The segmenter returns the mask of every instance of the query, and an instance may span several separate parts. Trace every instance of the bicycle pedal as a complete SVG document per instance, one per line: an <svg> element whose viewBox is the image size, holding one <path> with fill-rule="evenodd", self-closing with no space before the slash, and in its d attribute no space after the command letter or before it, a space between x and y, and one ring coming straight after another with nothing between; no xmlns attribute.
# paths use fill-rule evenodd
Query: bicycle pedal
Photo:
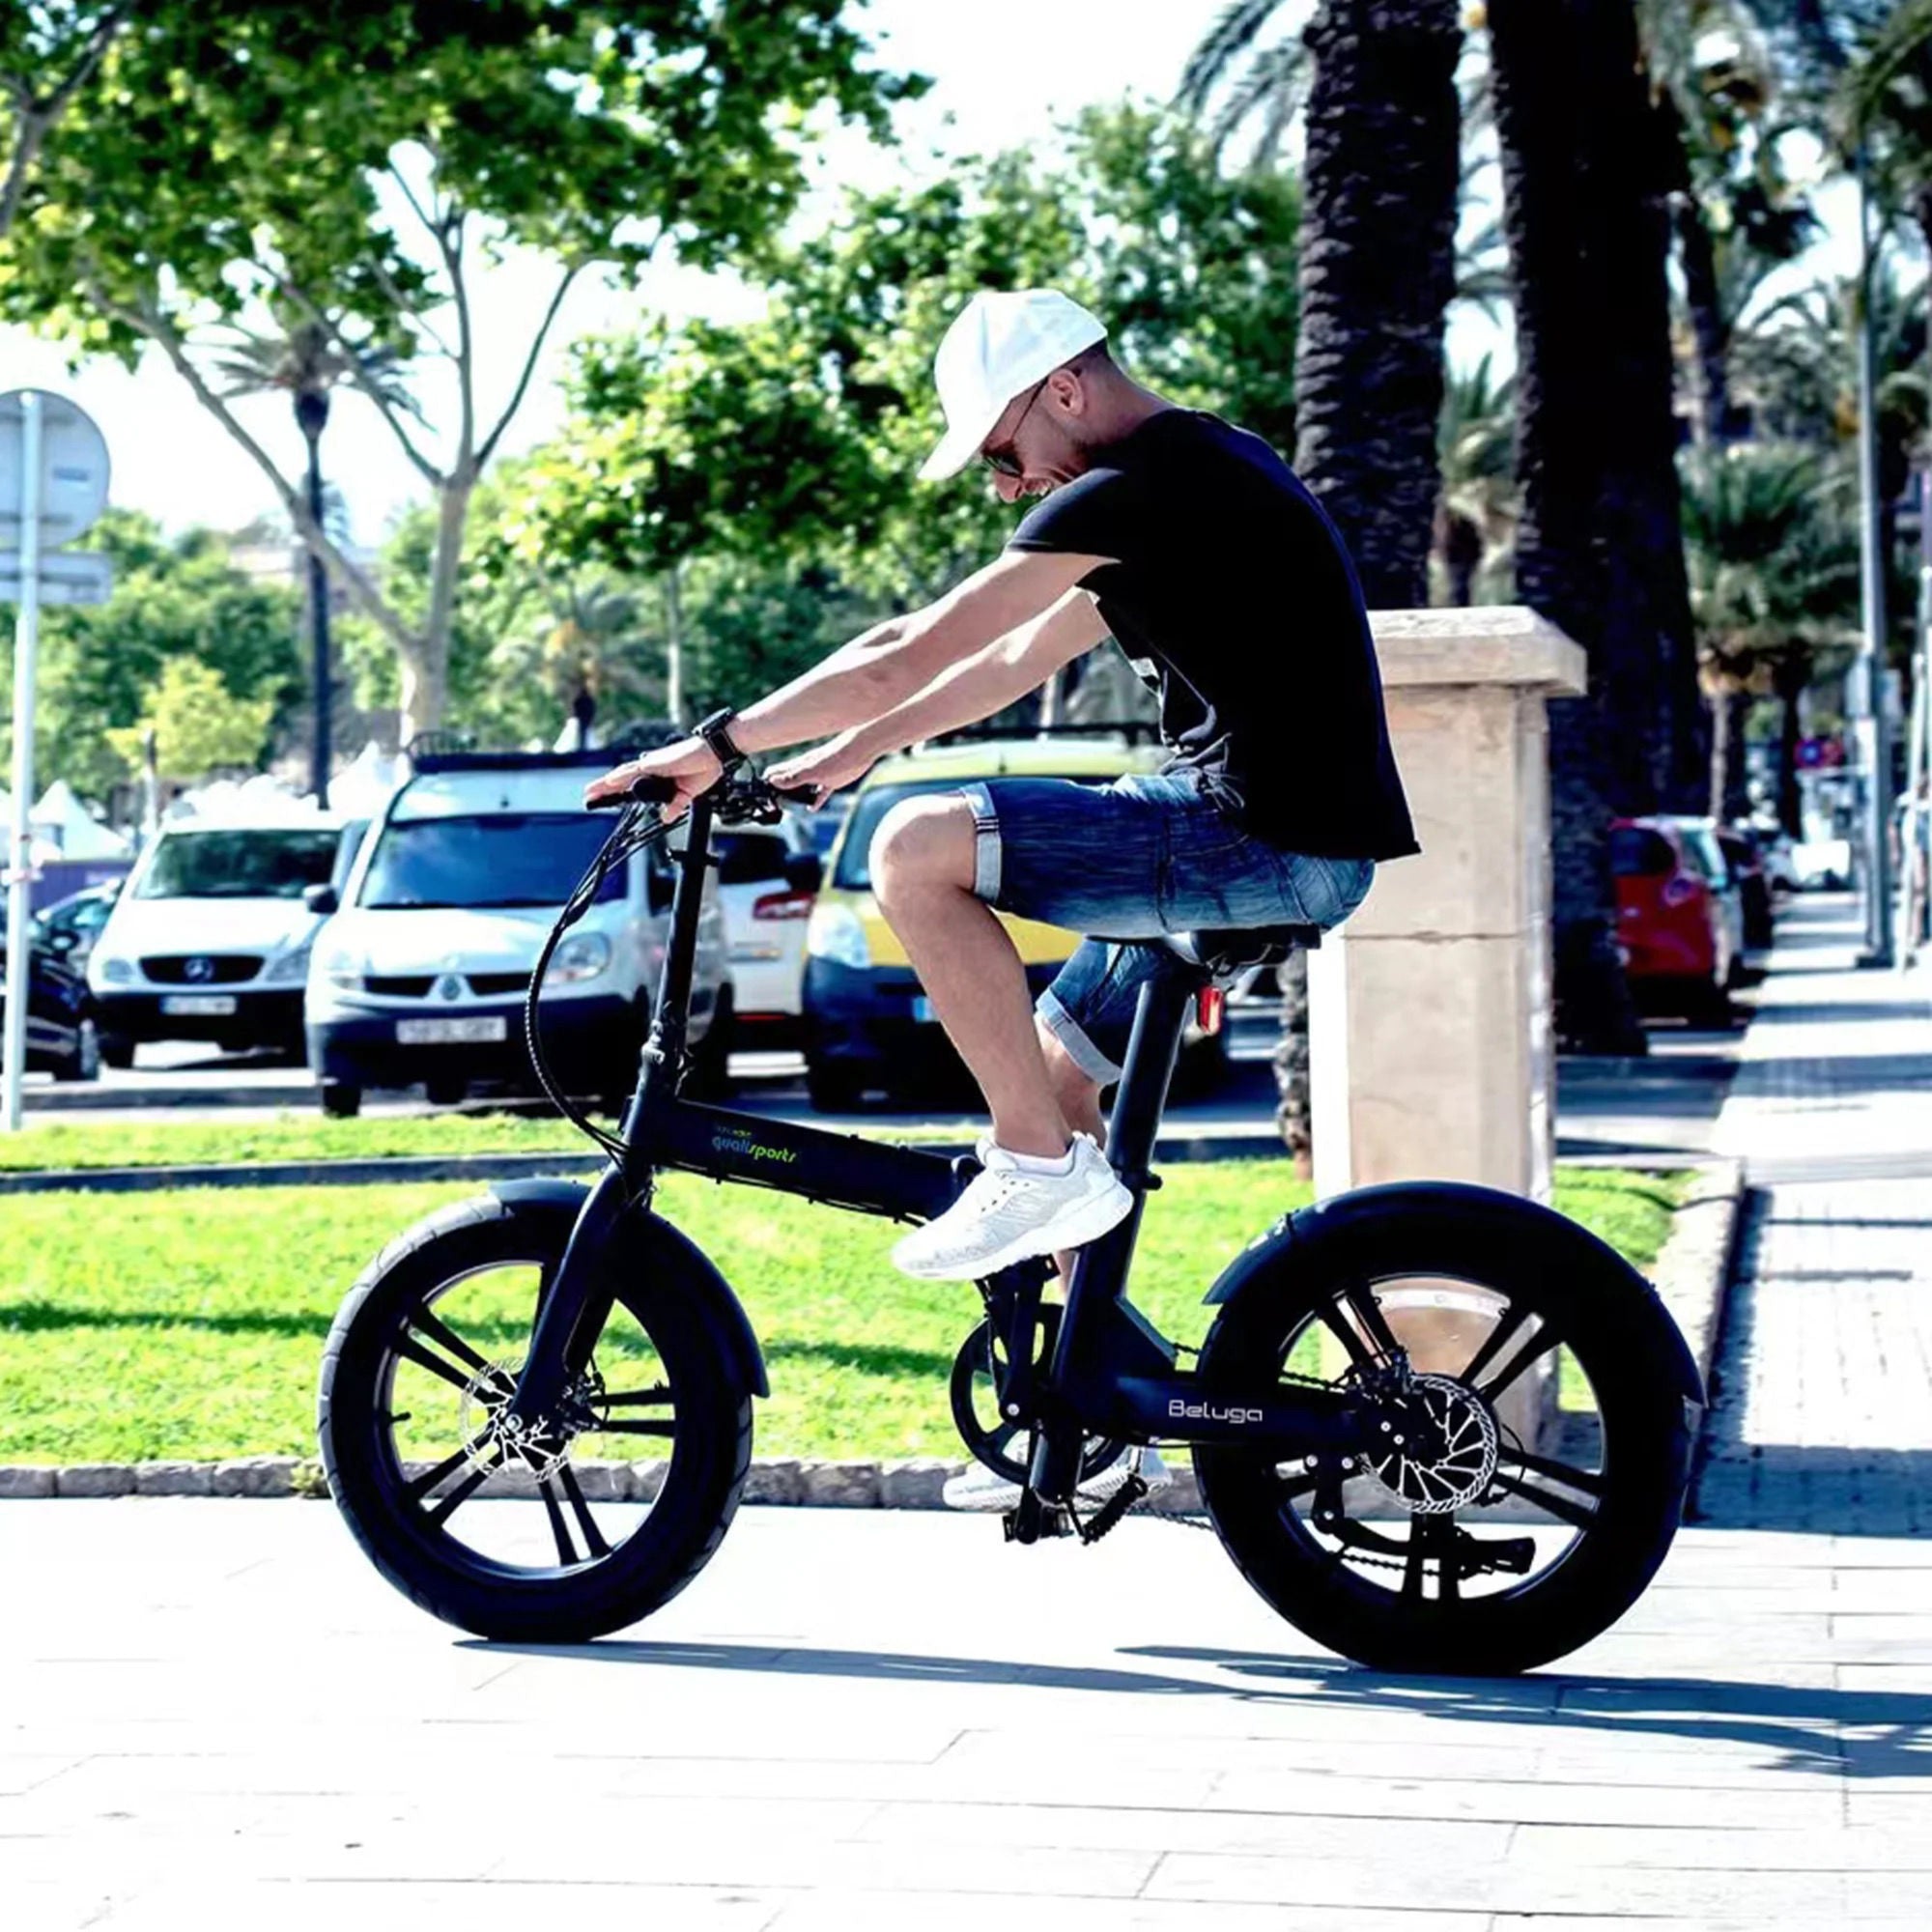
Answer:
<svg viewBox="0 0 1932 1932"><path fill-rule="evenodd" d="M1105 1536L1126 1513L1151 1492L1150 1485L1137 1471L1130 1475L1118 1491L1089 1519L1074 1518L1074 1525L1083 1545L1091 1545Z"/></svg>
<svg viewBox="0 0 1932 1932"><path fill-rule="evenodd" d="M1077 1520L1067 1511L1056 1507L1040 1506L1037 1510L1029 1535L1022 1527L1022 1508L1016 1508L1004 1514L1002 1520L1005 1542L1028 1544L1049 1538L1065 1537L1075 1533Z"/></svg>

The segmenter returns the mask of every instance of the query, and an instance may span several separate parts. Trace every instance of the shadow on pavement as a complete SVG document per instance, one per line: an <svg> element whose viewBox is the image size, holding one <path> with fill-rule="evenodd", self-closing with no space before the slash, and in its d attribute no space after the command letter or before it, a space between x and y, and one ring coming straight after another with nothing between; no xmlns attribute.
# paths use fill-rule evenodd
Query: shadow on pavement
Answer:
<svg viewBox="0 0 1932 1932"><path fill-rule="evenodd" d="M1736 1680L1637 1676L1595 1678L1551 1674L1511 1679L1393 1677L1317 1657L1155 1645L1126 1647L1121 1655L1210 1664L1229 1673L1228 1681L1122 1669L877 1651L615 1639L576 1646L466 1643L465 1648L582 1662L949 1685L981 1685L1138 1695L1206 1697L1242 1703L1404 1713L1454 1722L1513 1723L1542 1727L1541 1747L1550 1726L1761 1747L1772 1754L1766 1770L1828 1770L1854 1777L1932 1777L1932 1694L1802 1688ZM1845 1724L1873 1735L1840 1738ZM1319 1764L1321 1746L1309 1744L1311 1767Z"/></svg>

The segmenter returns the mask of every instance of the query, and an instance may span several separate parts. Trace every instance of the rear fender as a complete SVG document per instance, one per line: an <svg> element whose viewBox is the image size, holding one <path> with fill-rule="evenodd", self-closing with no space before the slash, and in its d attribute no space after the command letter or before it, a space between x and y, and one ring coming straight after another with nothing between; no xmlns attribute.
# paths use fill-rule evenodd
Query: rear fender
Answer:
<svg viewBox="0 0 1932 1932"><path fill-rule="evenodd" d="M1204 1297L1208 1304L1227 1304L1245 1293L1309 1293L1361 1268L1394 1218L1428 1227L1449 1268L1459 1248L1477 1255L1497 1250L1541 1252L1570 1278L1595 1280L1653 1303L1677 1346L1670 1351L1672 1379L1683 1398L1700 1406L1707 1402L1700 1375L1680 1332L1643 1276L1607 1243L1548 1207L1497 1190L1454 1181L1397 1182L1353 1190L1284 1216L1241 1251Z"/></svg>
<svg viewBox="0 0 1932 1932"><path fill-rule="evenodd" d="M622 1217L614 1230L612 1260L625 1279L649 1281L652 1293L673 1293L706 1325L751 1393L768 1398L770 1391L762 1350L742 1302L706 1255L678 1229L653 1212L633 1208ZM516 1215L533 1217L554 1226L558 1249L573 1227L589 1190L587 1184L560 1179L497 1182L489 1191Z"/></svg>

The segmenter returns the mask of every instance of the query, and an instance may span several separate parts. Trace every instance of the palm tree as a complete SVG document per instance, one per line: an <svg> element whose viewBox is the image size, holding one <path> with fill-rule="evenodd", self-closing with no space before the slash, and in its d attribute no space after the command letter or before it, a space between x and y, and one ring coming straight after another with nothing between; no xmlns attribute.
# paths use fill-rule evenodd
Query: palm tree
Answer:
<svg viewBox="0 0 1932 1932"><path fill-rule="evenodd" d="M1295 55L1264 48L1236 87L1221 121L1224 132L1256 108L1265 112L1262 146L1271 150L1287 121L1307 61L1299 335L1295 350L1297 469L1341 529L1372 608L1408 608L1428 602L1428 565L1438 485L1435 441L1442 398L1444 316L1454 293L1460 115L1454 78L1463 37L1456 0L1322 0ZM1309 1157L1305 966L1298 958L1284 976L1283 1037L1275 1055L1284 1138L1300 1160ZM1236 0L1198 49L1182 83L1182 100L1200 107L1236 57L1253 45L1275 7L1261 0Z"/></svg>
<svg viewBox="0 0 1932 1932"><path fill-rule="evenodd" d="M1690 452L1683 461L1685 530L1702 673L1715 700L1710 797L1714 815L1726 815L1739 792L1734 724L1752 696L1774 695L1781 704L1777 796L1780 820L1798 832L1796 763L1799 694L1815 676L1825 654L1855 647L1858 635L1858 576L1855 527L1845 509L1856 493L1847 468L1814 447L1748 442Z"/></svg>
<svg viewBox="0 0 1932 1932"><path fill-rule="evenodd" d="M1668 184L1659 160L1652 93L1641 61L1632 0L1492 0L1489 10L1493 107L1502 162L1518 336L1518 469L1523 493L1515 564L1519 593L1588 650L1592 687L1586 700L1553 706L1550 723L1558 1031L1583 1051L1642 1050L1615 946L1607 826L1613 814L1690 802L1702 788L1704 759L1685 723L1699 716L1675 468L1667 284Z"/></svg>
<svg viewBox="0 0 1932 1932"><path fill-rule="evenodd" d="M399 358L387 350L371 349L353 358L337 348L335 332L317 320L299 319L270 332L257 332L234 327L213 365L225 380L222 393L231 396L275 390L288 392L307 451L306 494L309 511L321 527L331 491L324 486L319 442L329 418L332 388L356 372L379 391L386 405L423 421L419 409L396 376ZM333 698L330 666L328 583L321 556L311 550L308 560L308 597L311 632L315 719L310 781L319 805L327 802L330 764L330 721Z"/></svg>
<svg viewBox="0 0 1932 1932"><path fill-rule="evenodd" d="M1466 606L1475 601L1478 573L1486 562L1507 554L1517 518L1514 473L1515 377L1496 382L1492 376L1492 358L1486 354L1472 369L1447 376L1438 438L1441 490L1435 533L1435 554L1454 605Z"/></svg>

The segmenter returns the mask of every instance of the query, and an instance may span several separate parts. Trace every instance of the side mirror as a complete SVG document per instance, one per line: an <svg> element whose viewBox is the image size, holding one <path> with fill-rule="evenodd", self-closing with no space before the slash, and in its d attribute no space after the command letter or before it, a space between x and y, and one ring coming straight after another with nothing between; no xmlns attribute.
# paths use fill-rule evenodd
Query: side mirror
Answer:
<svg viewBox="0 0 1932 1932"><path fill-rule="evenodd" d="M823 883L824 869L822 859L814 852L789 855L784 863L784 874L788 887L795 893L816 893Z"/></svg>
<svg viewBox="0 0 1932 1932"><path fill-rule="evenodd" d="M49 952L64 956L72 952L79 944L80 935L69 927L49 929L42 937L42 942Z"/></svg>
<svg viewBox="0 0 1932 1932"><path fill-rule="evenodd" d="M339 910L340 904L338 894L332 885L319 884L305 888L302 895L304 904L310 912L323 916L332 915Z"/></svg>

